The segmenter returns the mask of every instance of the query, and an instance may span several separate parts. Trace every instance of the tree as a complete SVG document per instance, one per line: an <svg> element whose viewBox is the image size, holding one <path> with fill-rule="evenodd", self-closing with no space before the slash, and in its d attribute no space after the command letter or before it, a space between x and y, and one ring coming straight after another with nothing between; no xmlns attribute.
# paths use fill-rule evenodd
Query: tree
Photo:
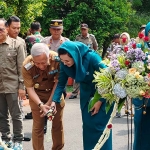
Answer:
<svg viewBox="0 0 150 150"><path fill-rule="evenodd" d="M44 29L43 33L44 35L48 34L48 32L47 28L49 28L49 24L51 19L61 19L61 17L64 21L64 35L68 37L72 40L74 40L76 35L80 33L79 28L79 24L84 22L88 24L90 28L90 32L95 35L99 44L99 47L103 47L104 51L105 51L109 44L113 35L116 33L120 33L124 31L128 31L126 27L129 21L130 15L132 14L131 3L126 0L81 0L83 1L77 0L47 0L45 3L46 7L44 8L42 18L40 18L41 24Z"/></svg>
<svg viewBox="0 0 150 150"><path fill-rule="evenodd" d="M130 19L127 25L129 33L130 33L131 37L136 37L138 33L139 29L141 25L146 24L150 21L149 18L150 12L149 14L150 2L149 0L131 0L132 4L133 11L136 13L132 13L130 17Z"/></svg>
<svg viewBox="0 0 150 150"><path fill-rule="evenodd" d="M30 23L34 21L37 16L41 16L43 8L43 1L45 0L28 0L30 1L26 0L2 0L4 1L0 1L0 17L3 18L7 19L10 16L14 15L18 16L21 20L22 25L21 29L21 33L23 34L27 32L27 30L30 26Z"/></svg>
<svg viewBox="0 0 150 150"><path fill-rule="evenodd" d="M149 12L150 5L150 1L148 0L133 0L132 3L133 8L139 12L143 12L141 13L146 12L144 13Z"/></svg>

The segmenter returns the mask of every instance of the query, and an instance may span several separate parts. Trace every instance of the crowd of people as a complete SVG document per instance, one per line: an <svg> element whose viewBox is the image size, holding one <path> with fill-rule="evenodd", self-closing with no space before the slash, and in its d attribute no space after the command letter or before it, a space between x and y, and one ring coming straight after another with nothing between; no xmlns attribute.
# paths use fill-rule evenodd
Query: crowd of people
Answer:
<svg viewBox="0 0 150 150"><path fill-rule="evenodd" d="M0 17L0 64L1 62L0 71L0 128L1 138L3 142L8 148L12 148L14 150L23 150L23 146L22 141L26 139L31 140L24 136L23 131L22 105L21 101L28 96L31 110L25 117L27 119L33 119L32 134L32 145L34 150L44 150L44 134L46 131L47 119L46 115L49 109L53 107L55 116L52 122L52 150L63 150L65 142L63 124L63 112L65 108L66 86L69 77L74 78L74 88L69 99L76 98L80 91L80 104L83 127L83 150L92 150L98 141L106 126L113 110L113 104L107 114L105 110L106 99L100 98L91 109L89 114L88 107L89 102L94 95L96 90L93 75L95 71L99 71L99 68L108 68L102 61L102 57L95 51L98 49L98 44L94 35L88 33L89 27L85 22L80 25L81 34L77 35L75 41L71 41L67 38L62 36L63 30L63 20L51 20L49 29L51 36L45 37L41 36L41 26L39 22L32 22L30 28L28 31L25 40L18 36L20 31L21 26L20 19L16 16L11 16L7 21ZM135 105L134 118L134 150L149 150L150 145L149 141L150 127L150 122L148 118L150 114L149 101L147 107L147 112L144 116L142 109L135 109L143 105L143 102L138 99L133 99L133 104ZM122 47L131 40L130 35L126 32L118 33L114 35L113 40L108 50L110 53L116 45L120 45ZM101 150L113 150L112 141L112 130L110 136L104 144ZM150 22L146 25L141 26L139 33L143 32L148 37L150 42ZM13 133L10 132L9 114L11 116L13 127ZM148 41L146 47L150 47L149 42ZM137 37L134 41L138 41Z"/></svg>

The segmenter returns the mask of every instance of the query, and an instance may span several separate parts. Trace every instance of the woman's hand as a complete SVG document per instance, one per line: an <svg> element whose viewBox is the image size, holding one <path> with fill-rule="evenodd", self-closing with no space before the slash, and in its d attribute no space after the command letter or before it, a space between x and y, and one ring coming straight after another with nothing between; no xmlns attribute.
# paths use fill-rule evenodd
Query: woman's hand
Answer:
<svg viewBox="0 0 150 150"><path fill-rule="evenodd" d="M97 101L91 109L90 112L91 110L91 114L92 116L98 113L100 108L102 104L102 102L101 101Z"/></svg>
<svg viewBox="0 0 150 150"><path fill-rule="evenodd" d="M56 103L52 101L51 106L49 107L53 108L53 113L56 114L57 112L56 107Z"/></svg>

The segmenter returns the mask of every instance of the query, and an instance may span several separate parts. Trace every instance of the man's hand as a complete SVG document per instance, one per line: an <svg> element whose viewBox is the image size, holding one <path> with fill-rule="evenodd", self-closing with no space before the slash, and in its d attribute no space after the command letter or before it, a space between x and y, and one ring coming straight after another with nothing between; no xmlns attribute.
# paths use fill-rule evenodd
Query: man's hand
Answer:
<svg viewBox="0 0 150 150"><path fill-rule="evenodd" d="M39 111L43 114L39 115L42 117L46 116L46 115L50 108L50 106L43 104L41 104L40 107L41 110Z"/></svg>
<svg viewBox="0 0 150 150"><path fill-rule="evenodd" d="M26 99L26 94L25 90L19 89L18 92L18 97L21 101L21 99Z"/></svg>
<svg viewBox="0 0 150 150"><path fill-rule="evenodd" d="M49 101L44 104L50 106L51 106L52 101Z"/></svg>
<svg viewBox="0 0 150 150"><path fill-rule="evenodd" d="M99 101L95 103L93 107L92 107L90 111L91 111L91 114L92 116L98 113L100 108L102 104L102 103L103 102Z"/></svg>

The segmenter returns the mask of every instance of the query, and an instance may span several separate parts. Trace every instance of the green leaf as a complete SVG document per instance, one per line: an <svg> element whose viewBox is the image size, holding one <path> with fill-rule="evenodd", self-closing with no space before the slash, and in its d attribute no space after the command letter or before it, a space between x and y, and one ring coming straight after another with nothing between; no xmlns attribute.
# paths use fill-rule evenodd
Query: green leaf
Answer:
<svg viewBox="0 0 150 150"><path fill-rule="evenodd" d="M127 99L125 98L121 99L120 98L118 105L118 111L120 112L122 107L123 107L125 100Z"/></svg>
<svg viewBox="0 0 150 150"><path fill-rule="evenodd" d="M108 102L107 101L105 108L106 113L108 113L109 109L110 111L111 106L112 105Z"/></svg>
<svg viewBox="0 0 150 150"><path fill-rule="evenodd" d="M90 100L88 107L88 111L89 113L91 109L97 101L100 101L98 100L102 97L101 96L98 92L99 91L96 91L93 98Z"/></svg>

